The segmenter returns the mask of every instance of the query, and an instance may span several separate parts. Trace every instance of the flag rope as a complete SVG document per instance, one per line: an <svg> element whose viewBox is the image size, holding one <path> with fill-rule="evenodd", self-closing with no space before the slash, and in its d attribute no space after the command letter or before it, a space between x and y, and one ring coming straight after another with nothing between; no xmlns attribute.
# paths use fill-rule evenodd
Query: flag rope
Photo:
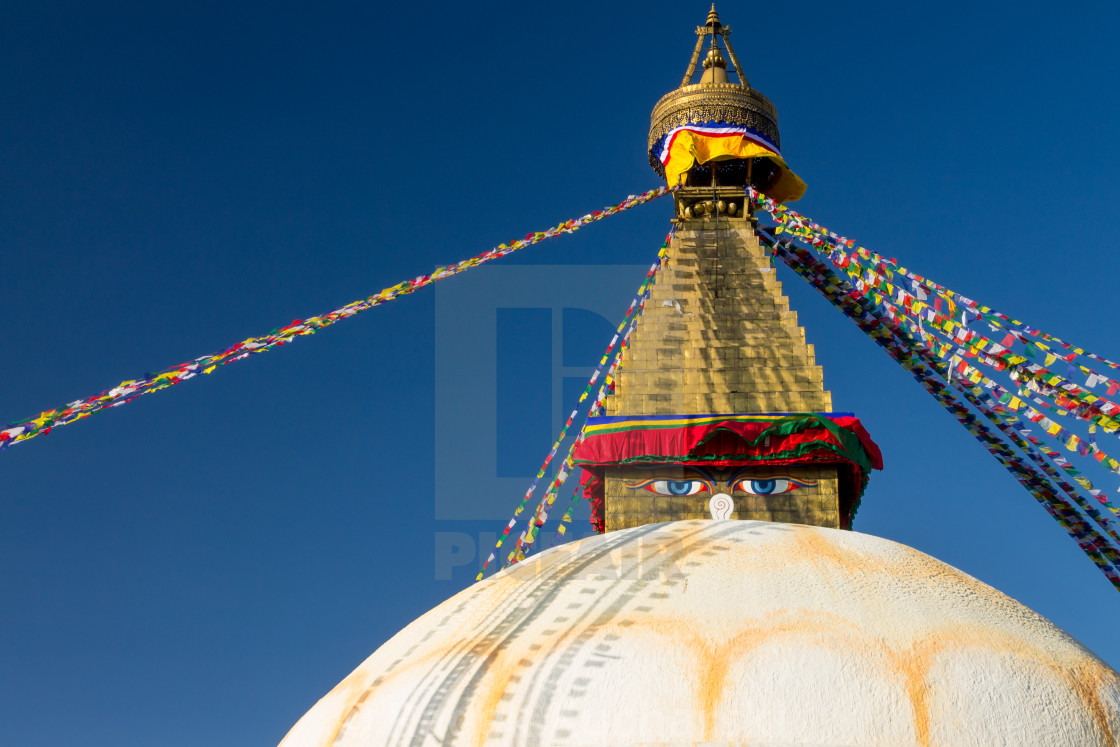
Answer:
<svg viewBox="0 0 1120 747"><path fill-rule="evenodd" d="M300 336L312 334L343 319L413 292L418 289L555 236L573 232L583 226L655 199L674 191L675 187L663 186L638 195L632 195L620 203L559 224L542 232L528 234L524 238L501 244L476 256L386 288L375 294L322 315L294 321L263 336L247 339L219 353L203 356L136 380L129 380L96 396L74 401L59 408L43 411L39 415L11 423L0 432L0 452L10 446L50 432L55 427L72 423L109 408L123 405L139 397L183 382L200 374L209 374L218 368L285 344Z"/></svg>
<svg viewBox="0 0 1120 747"><path fill-rule="evenodd" d="M838 235L763 195L752 188L747 188L747 196L755 206L769 213L779 225L778 232L788 231L820 253L828 250L832 263L857 280L857 284L877 288L898 299L908 313L918 315L958 341L997 359L1001 367L1012 367L1032 383L1032 389L1050 395L1071 398L1090 410L1089 417L1113 434L1120 429L1120 421L1110 416L1120 415L1120 405L1086 392L1066 378L1035 364L1023 365L1041 349L1046 351L1044 365L1048 366L1059 359L1066 361L1068 375L1073 377L1078 369L1090 378L1085 385L1090 389L1108 383L1106 397L1120 392L1120 382L1083 365L1074 368L1073 361L1079 354L1094 359L1112 368L1120 368L1120 365L1018 321L899 266L897 260L885 257L861 247L853 249L855 241ZM993 329L1007 332L1003 342L997 344L968 328L969 316L986 321ZM1049 340L1073 352L1060 355L1039 339ZM1025 355L1016 355L1010 347L1015 342L1022 343ZM909 289L894 281L895 273L907 280ZM958 305L962 305L960 323L955 320ZM925 303L931 293L935 297L933 305ZM1007 330L1003 324L1014 326L1014 330Z"/></svg>
<svg viewBox="0 0 1120 747"><path fill-rule="evenodd" d="M996 458L1058 522L1115 587L1120 588L1120 548L1094 529L1069 499L1091 515L1094 511L1067 482L1058 486L1071 498L1061 496L1045 475L1039 472L1028 448L1000 427L1000 416L958 380L953 382L952 367L934 355L921 337L913 337L898 317L891 318L876 300L839 276L809 251L780 242L776 232L764 235L775 255L811 284L852 320L906 370ZM995 425L1012 443L1000 439L959 399L964 399ZM1023 450L1023 454L1016 454L1015 446Z"/></svg>
<svg viewBox="0 0 1120 747"><path fill-rule="evenodd" d="M954 308L949 308L949 317L942 313L942 297L948 305L953 297L965 300L976 308L989 309L922 278L929 285L912 286L913 294L898 284L884 261L872 268L859 261L861 257L883 260L882 256L861 248L856 252L846 253L842 247L851 247L855 241L838 236L801 215L779 205L754 190L747 189L752 202L776 218L775 236L785 232L808 245L815 253L851 279L856 294L868 295L885 308L888 318L909 317L908 326L915 327L932 351L966 379L974 384L981 384L992 392L993 408L997 413L1023 411L1027 419L1078 456L1091 459L1120 475L1120 461L1103 450L1094 437L1098 428L1111 435L1120 435L1120 406L1092 392L1092 388L1108 382L1108 397L1120 390L1120 383L1082 367L1089 375L1085 389L1027 359L1038 354L1030 342L1011 334L998 344L968 327L970 311L962 310L961 324L953 322ZM1120 509L1109 501L1107 494L1058 452L1020 425L1013 427L1114 515L1120 515ZM1069 420L1089 422L1087 436L1077 434L1049 418L1035 406ZM1007 388L968 363L971 358L997 372L1006 372L1013 385ZM945 291L931 306L926 302L934 286ZM1024 355L1018 355L1009 347L1014 340L1023 343ZM923 326L923 322L946 338L938 339ZM1047 353L1045 366L1058 358L1052 353ZM898 273L920 278L901 267ZM1007 420L1016 424L1019 418L1008 414Z"/></svg>
<svg viewBox="0 0 1120 747"><path fill-rule="evenodd" d="M1011 325L1019 332L1032 337L1048 340L1072 352L1060 357L1068 361L1079 355L1098 361L1113 369L1120 369L1120 364L1064 341L1057 337L1034 328L951 290L900 266L895 258L885 257L861 247L856 248L855 240L841 236L820 225L791 209L774 201L753 187L746 187L746 193L754 205L770 214L779 224L804 233L804 238L811 238L814 248L825 242L842 245L860 256L877 264L888 264L915 286L924 286L944 296L947 301L955 305L954 298L969 308L974 309L991 323L1003 328L1003 324ZM1038 344L1045 350L1052 350L1048 345Z"/></svg>
<svg viewBox="0 0 1120 747"><path fill-rule="evenodd" d="M513 515L501 533L494 548L478 572L475 580L481 580L490 564L494 560L524 511L542 478L566 437L570 426L574 423L583 404L598 382L598 391L591 407L592 412L601 405L607 391L613 388L611 377L636 321L644 307L645 300L668 251L672 238L672 233L667 237L637 291L598 364L528 489L517 505ZM571 455L576 445L582 440L583 430L582 425L566 453L560 470L551 482L527 526L522 532L503 567L507 567L523 558L527 539L530 546L537 532L547 516L546 505L551 505L560 488L572 469ZM598 381L605 368L608 374Z"/></svg>
<svg viewBox="0 0 1120 747"><path fill-rule="evenodd" d="M536 508L533 519L522 533L513 552L509 556L504 567L514 564L525 558L526 554L535 541L549 514L549 509L555 501L556 496L573 469L572 455L584 438L584 430L582 426L568 452L563 469L549 487ZM604 405L606 396L613 392L613 377L623 354L629 345L630 337L635 327L634 321L644 311L649 292L647 287L639 302L635 318L627 328L618 348L618 352L611 362L607 374L596 398L588 412L587 418L600 413Z"/></svg>

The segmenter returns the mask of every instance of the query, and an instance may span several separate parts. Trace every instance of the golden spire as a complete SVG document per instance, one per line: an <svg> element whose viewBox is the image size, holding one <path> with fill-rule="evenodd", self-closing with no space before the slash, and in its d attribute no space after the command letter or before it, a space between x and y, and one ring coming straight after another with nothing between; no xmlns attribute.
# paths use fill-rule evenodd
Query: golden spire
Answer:
<svg viewBox="0 0 1120 747"><path fill-rule="evenodd" d="M714 2L708 15L706 25L707 27L718 28L721 26Z"/></svg>

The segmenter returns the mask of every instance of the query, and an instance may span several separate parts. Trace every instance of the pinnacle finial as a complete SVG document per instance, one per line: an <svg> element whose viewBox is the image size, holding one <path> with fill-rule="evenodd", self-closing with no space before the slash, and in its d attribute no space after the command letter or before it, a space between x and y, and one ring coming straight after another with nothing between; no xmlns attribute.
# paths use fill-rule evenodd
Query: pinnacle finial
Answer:
<svg viewBox="0 0 1120 747"><path fill-rule="evenodd" d="M721 25L718 15L715 8L715 4L713 3L708 15L707 20L705 25L714 29L718 29Z"/></svg>
<svg viewBox="0 0 1120 747"><path fill-rule="evenodd" d="M720 52L720 50L716 44L713 36L713 42L703 62L703 67L708 70L714 67L726 69L726 63Z"/></svg>

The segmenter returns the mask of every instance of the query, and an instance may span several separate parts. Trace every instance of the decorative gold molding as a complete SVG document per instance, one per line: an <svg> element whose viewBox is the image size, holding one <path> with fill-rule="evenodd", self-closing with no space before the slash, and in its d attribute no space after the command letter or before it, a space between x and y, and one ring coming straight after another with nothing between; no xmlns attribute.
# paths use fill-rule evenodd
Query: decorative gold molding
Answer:
<svg viewBox="0 0 1120 747"><path fill-rule="evenodd" d="M673 129L684 125L717 122L745 126L769 139L780 148L777 110L767 97L751 88L730 41L731 27L721 24L713 3L705 25L695 28L698 39L681 86L662 97L653 108L647 146L650 164L658 174L664 178L664 166L652 151L655 143ZM712 44L704 69L716 66L726 69L726 65L720 57L717 39L722 38L740 83L711 82L691 83L704 42L709 36ZM713 72L712 79L718 81Z"/></svg>
<svg viewBox="0 0 1120 747"><path fill-rule="evenodd" d="M714 189L710 187L684 187L674 192L675 214L675 223L682 224L687 221L700 220L709 220L729 221L733 225L747 220L754 221L753 212L745 197L743 186L719 186Z"/></svg>
<svg viewBox="0 0 1120 747"><path fill-rule="evenodd" d="M653 145L673 128L689 124L699 124L712 121L746 126L770 139L780 147L777 113L773 103L764 95L752 89L744 88L736 84L692 84L672 91L661 98L652 110L648 144L650 164L658 174L664 177L664 166L653 152Z"/></svg>

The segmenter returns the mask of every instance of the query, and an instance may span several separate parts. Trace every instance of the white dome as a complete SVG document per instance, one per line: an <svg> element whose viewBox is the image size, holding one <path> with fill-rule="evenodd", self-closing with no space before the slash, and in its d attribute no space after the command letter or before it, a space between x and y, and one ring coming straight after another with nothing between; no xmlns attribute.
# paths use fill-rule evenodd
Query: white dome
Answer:
<svg viewBox="0 0 1120 747"><path fill-rule="evenodd" d="M855 532L754 521L680 521L613 532L555 548L465 590L419 618L381 647L301 718L282 745L564 744L579 745L722 742L780 745L1109 745L1120 732L1120 676L1054 624L976 579L907 546Z"/></svg>

